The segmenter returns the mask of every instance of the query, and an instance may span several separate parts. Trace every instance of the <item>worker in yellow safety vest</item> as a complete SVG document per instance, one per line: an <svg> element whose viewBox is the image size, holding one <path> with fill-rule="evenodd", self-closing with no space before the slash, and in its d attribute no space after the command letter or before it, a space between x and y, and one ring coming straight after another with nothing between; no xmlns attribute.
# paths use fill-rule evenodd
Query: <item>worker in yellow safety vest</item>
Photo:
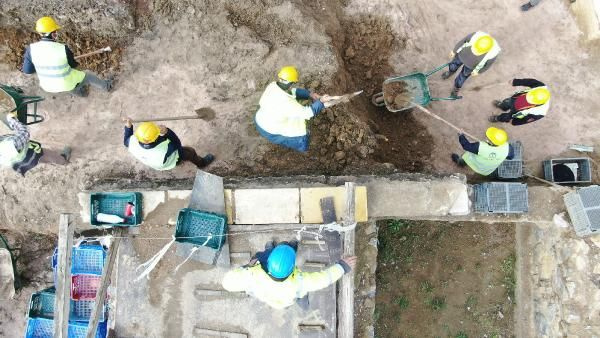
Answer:
<svg viewBox="0 0 600 338"><path fill-rule="evenodd" d="M254 297L277 309L284 309L297 302L305 311L308 307L308 293L323 289L334 283L346 273L350 272L356 263L356 257L352 256L340 260L335 264L319 272L303 272L295 266L297 245L296 241L288 243L284 242L277 244L268 242L264 252L258 252L250 262L245 266L231 270L225 274L222 284L225 289L231 292L245 292L249 295Z"/></svg>
<svg viewBox="0 0 600 338"><path fill-rule="evenodd" d="M22 72L26 74L37 74L40 86L44 91L52 93L69 92L79 96L87 96L87 86L88 84L108 92L112 89L112 80L103 80L99 78L91 72L77 70L78 63L69 47L61 43L57 42L58 32L61 28L53 18L46 16L37 20L35 29L41 37L40 41L30 44L25 51L23 64L21 68Z"/></svg>
<svg viewBox="0 0 600 338"><path fill-rule="evenodd" d="M188 161L194 163L199 169L208 166L214 159L214 155L208 154L203 157L198 156L195 150L190 147L182 146L181 142L176 134L171 130L163 125L159 126L151 122L144 122L139 125L134 134L132 120L125 117L124 144L132 155L141 162L150 167L156 170L169 170L184 161Z"/></svg>
<svg viewBox="0 0 600 338"><path fill-rule="evenodd" d="M533 79L514 79L508 82L514 86L525 86L530 88L515 93L510 97L503 100L495 100L493 105L506 112L498 115L492 115L489 120L491 122L510 122L514 125L522 125L536 121L546 116L549 108L551 95L547 86L540 81Z"/></svg>
<svg viewBox="0 0 600 338"><path fill-rule="evenodd" d="M43 149L40 143L29 139L31 138L27 127L16 118L16 113L11 113L6 116L7 125L13 132L13 134L0 135L0 168L11 168L17 172L24 176L26 172L41 163L64 165L68 163L71 152L71 148L65 147L62 153L47 149Z"/></svg>
<svg viewBox="0 0 600 338"><path fill-rule="evenodd" d="M503 130L495 127L491 127L486 130L486 136L491 144L484 142L469 142L463 133L459 135L459 141L462 147L466 152L460 158L458 154L452 154L451 159L460 166L468 165L472 170L482 175L487 176L493 173L505 159L512 159L514 156L514 149L508 142L508 134Z"/></svg>
<svg viewBox="0 0 600 338"><path fill-rule="evenodd" d="M303 88L291 88L299 79L297 68L290 66L285 66L278 72L278 80L269 84L262 95L259 102L259 108L255 116L256 128L259 134L271 142L302 152L307 152L309 144L309 133L307 129L307 121L321 112L324 106L320 95ZM303 105L297 100L308 100L312 100L312 104L308 106Z"/></svg>
<svg viewBox="0 0 600 338"><path fill-rule="evenodd" d="M451 60L449 64L449 70L442 74L442 79L447 79L453 74L462 66L463 66L457 77L455 78L454 87L451 93L451 97L458 97L458 93L464 83L471 75L476 76L489 68L498 56L501 50L496 40L487 33L479 31L467 35L464 39L459 41L450 53Z"/></svg>

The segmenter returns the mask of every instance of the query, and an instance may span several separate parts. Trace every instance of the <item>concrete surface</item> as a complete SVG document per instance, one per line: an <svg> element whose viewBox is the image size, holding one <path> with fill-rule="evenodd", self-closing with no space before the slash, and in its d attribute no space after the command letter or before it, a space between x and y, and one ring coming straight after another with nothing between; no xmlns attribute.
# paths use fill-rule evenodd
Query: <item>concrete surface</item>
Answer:
<svg viewBox="0 0 600 338"><path fill-rule="evenodd" d="M423 182L419 181L397 181L385 179L374 179L368 185L369 217L374 218L408 218L424 216L441 216L450 215L451 211L455 214L469 214L468 203L467 185L463 180L453 177Z"/></svg>
<svg viewBox="0 0 600 338"><path fill-rule="evenodd" d="M337 220L341 221L346 209L346 192L345 187L319 187L315 188L300 188L300 210L302 223L323 223L320 204L321 198L328 197L333 197ZM358 222L365 222L368 220L367 201L367 191L365 186L357 186L355 190L355 220Z"/></svg>
<svg viewBox="0 0 600 338"><path fill-rule="evenodd" d="M11 257L9 251L3 248L0 248L0 300L9 300L13 298L15 294L14 283L14 274Z"/></svg>
<svg viewBox="0 0 600 338"><path fill-rule="evenodd" d="M300 223L300 194L299 189L243 189L234 191L235 211L235 224L262 224L285 223Z"/></svg>
<svg viewBox="0 0 600 338"><path fill-rule="evenodd" d="M241 293L229 293L222 290L220 282L227 269L209 266L193 261L186 263L176 274L172 268L183 260L173 254L173 250L169 251L151 274L149 279L144 279L136 283L132 282L137 275L136 267L154 252L145 252L139 244L147 243L140 239L127 239L122 242L116 273L116 287L113 301L115 306L114 326L119 335L125 337L198 337L202 330L219 331L257 337L293 337L302 336L300 327L312 329L319 326L318 337L335 337L336 327L336 316L335 285L309 295L310 308L306 311L295 305L285 310L275 310L253 298ZM289 230L280 232L248 234L232 237L230 244L232 251L252 254L261 249L269 239L288 240L295 238L295 232ZM304 254L305 248L301 248L299 255ZM303 260L299 259L298 264L302 268ZM319 250L312 247L307 250Z"/></svg>

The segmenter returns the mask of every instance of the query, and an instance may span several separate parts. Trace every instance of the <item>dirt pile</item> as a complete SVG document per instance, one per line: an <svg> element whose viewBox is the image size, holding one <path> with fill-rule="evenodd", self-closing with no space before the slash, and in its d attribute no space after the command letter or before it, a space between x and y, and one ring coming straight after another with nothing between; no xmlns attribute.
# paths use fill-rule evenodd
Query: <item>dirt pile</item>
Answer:
<svg viewBox="0 0 600 338"><path fill-rule="evenodd" d="M411 106L413 98L411 92L408 87L407 83L403 81L395 82L388 83L383 86L384 99L388 108L395 110L401 110Z"/></svg>
<svg viewBox="0 0 600 338"><path fill-rule="evenodd" d="M80 65L78 68L84 70L90 70L98 74L105 75L114 75L118 73L124 50L123 49L127 44L125 40L117 40L76 31L66 31L59 34L59 42L66 44L73 52L76 56L108 46L112 47L112 52L95 55L83 58L78 61ZM7 48L7 52L3 57L5 63L20 69L23 63L23 58L26 47L33 42L39 41L39 37L36 33L12 28L7 28L0 31L0 39Z"/></svg>

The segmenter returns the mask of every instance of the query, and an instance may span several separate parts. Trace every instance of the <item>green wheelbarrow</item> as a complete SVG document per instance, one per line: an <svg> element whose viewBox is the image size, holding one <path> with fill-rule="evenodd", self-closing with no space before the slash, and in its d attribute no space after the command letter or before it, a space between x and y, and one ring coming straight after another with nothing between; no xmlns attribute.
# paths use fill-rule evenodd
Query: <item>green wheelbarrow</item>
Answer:
<svg viewBox="0 0 600 338"><path fill-rule="evenodd" d="M427 79L431 75L443 69L450 64L446 63L427 73L422 73L418 72L403 76L388 78L383 83L383 91L373 95L371 100L374 105L380 107L385 107L392 112L397 112L413 108L417 104L423 106L428 105L431 101L456 100L462 98L452 96L443 98L431 97L431 95ZM400 93L390 100L384 96L385 88L389 86L396 86Z"/></svg>
<svg viewBox="0 0 600 338"><path fill-rule="evenodd" d="M6 118L7 114L14 112L17 112L17 118L22 124L29 125L39 123L44 121L44 117L38 114L37 107L38 102L43 101L45 98L38 96L29 96L23 95L23 90L19 88L0 84L0 118L4 124L8 126ZM31 103L33 105L32 112L28 112L28 107Z"/></svg>

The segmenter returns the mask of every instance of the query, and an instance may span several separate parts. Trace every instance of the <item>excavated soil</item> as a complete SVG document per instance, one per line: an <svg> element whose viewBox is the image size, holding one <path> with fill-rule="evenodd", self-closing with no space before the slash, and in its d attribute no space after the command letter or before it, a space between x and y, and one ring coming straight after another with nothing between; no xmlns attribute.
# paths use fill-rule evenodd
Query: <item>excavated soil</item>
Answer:
<svg viewBox="0 0 600 338"><path fill-rule="evenodd" d="M363 89L364 93L348 102L326 110L310 123L311 140L309 151L303 154L276 146L266 152L255 168L243 168L242 173L248 174L255 171L272 174L283 174L311 173L320 174L359 173L381 173L396 169L406 172L426 172L431 170L429 163L433 142L425 127L414 118L410 112L395 113L373 106L370 102L370 97L380 91L384 80L394 74L389 61L390 55L395 49L404 47L404 38L394 36L389 22L381 18L368 15L351 17L342 21L335 20L322 13L339 13L342 8L327 2L325 12L306 3L308 10L318 11L316 17L325 27L337 54L339 68L330 87L320 86L320 82L314 80L308 87L320 93L336 95ZM284 43L285 39L277 43Z"/></svg>
<svg viewBox="0 0 600 338"><path fill-rule="evenodd" d="M397 82L393 82L389 83L383 85L384 100L387 106L394 110L400 110L411 106L413 98L406 82L402 81Z"/></svg>
<svg viewBox="0 0 600 338"><path fill-rule="evenodd" d="M123 56L123 48L127 45L125 40L120 41L105 37L96 36L85 33L74 31L60 32L58 41L67 45L73 52L76 56L102 48L111 46L112 52L95 55L83 58L78 61L80 65L78 68L84 70L90 70L96 73L104 76L117 74L120 68L121 60ZM13 28L8 28L0 30L0 40L8 48L3 58L4 62L16 68L20 69L23 63L23 58L26 47L30 44L39 40L39 36L35 33Z"/></svg>

